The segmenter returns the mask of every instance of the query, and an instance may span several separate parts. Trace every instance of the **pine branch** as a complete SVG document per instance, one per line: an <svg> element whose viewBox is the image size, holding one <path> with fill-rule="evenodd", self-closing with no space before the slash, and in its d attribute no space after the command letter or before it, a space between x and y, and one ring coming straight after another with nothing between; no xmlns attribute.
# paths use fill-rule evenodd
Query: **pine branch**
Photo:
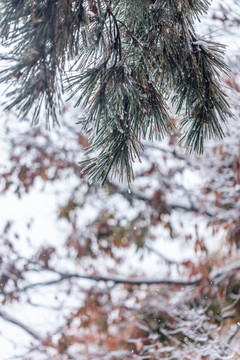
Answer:
<svg viewBox="0 0 240 360"><path fill-rule="evenodd" d="M209 0L154 1L132 0L98 0L95 4L92 0L68 1L5 0L0 2L0 34L3 43L8 49L8 54L1 57L7 68L0 72L0 81L10 85L7 95L6 111L16 107L21 117L31 115L33 125L38 123L44 107L47 126L58 123L58 113L61 109L61 97L63 90L69 91L70 97L77 96L76 106L82 105L86 109L84 115L78 122L90 136L91 146L87 149L86 158L81 164L92 179L104 183L110 174L116 175L131 182L134 177L132 163L139 158L143 139L161 139L172 132L173 127L168 112L167 102L171 100L179 113L184 112L180 125L183 133L184 146L191 151L202 153L205 139L224 136L223 126L231 114L220 81L220 73L229 71L223 60L224 46L217 43L203 40L195 34L194 21L208 11Z"/></svg>
<svg viewBox="0 0 240 360"><path fill-rule="evenodd" d="M225 94L221 88L220 79L221 71L227 74L230 70L224 63L222 58L224 45L208 41L196 40L194 37L191 42L192 50L186 58L186 68L184 72L185 76L179 79L176 87L177 97L175 96L174 100L177 105L177 112L181 111L182 106L185 101L185 115L184 119L180 121L180 126L184 133L180 141L185 140L184 146L198 153L202 153L204 148L203 144L205 139L218 138L222 139L224 134L221 123L226 124L227 118L231 116Z"/></svg>

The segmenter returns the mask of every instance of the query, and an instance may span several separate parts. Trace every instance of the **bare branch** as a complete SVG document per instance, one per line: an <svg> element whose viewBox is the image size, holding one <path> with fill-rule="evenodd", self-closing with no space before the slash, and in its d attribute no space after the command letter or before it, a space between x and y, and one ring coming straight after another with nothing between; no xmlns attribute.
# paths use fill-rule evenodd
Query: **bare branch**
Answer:
<svg viewBox="0 0 240 360"><path fill-rule="evenodd" d="M44 282L40 282L29 284L21 288L17 288L13 290L6 292L2 292L2 296L9 296L26 291L32 289L36 287L49 286L57 284L65 280L74 279L87 279L91 281L100 282L100 281L107 282L111 282L115 285L119 284L136 285L163 285L184 287L193 286L197 286L201 285L202 281L207 279L204 277L198 277L197 279L189 281L185 280L163 279L132 278L113 277L109 276L93 275L87 275L75 273L63 273L59 271L49 268L42 268L59 276L59 278L51 280ZM228 276L236 271L240 271L240 267L234 267L208 276L210 282L217 284L224 280Z"/></svg>
<svg viewBox="0 0 240 360"><path fill-rule="evenodd" d="M0 311L0 317L5 320L15 325L16 325L33 337L38 340L41 341L43 340L41 336L28 326L23 323L20 321L9 315L2 311Z"/></svg>
<svg viewBox="0 0 240 360"><path fill-rule="evenodd" d="M141 279L137 278L133 279L119 278L105 276L91 275L82 275L75 273L66 274L59 272L53 271L61 276L57 279L44 282L33 283L25 286L8 292L4 292L3 296L10 296L17 293L24 292L28 290L36 287L49 286L59 283L65 280L72 279L86 279L97 282L102 281L107 282L111 282L115 284L141 285L171 285L183 287L188 286L195 286L200 285L201 279L190 281L179 280L161 279Z"/></svg>
<svg viewBox="0 0 240 360"><path fill-rule="evenodd" d="M240 323L237 323L237 326L235 330L231 336L229 338L225 347L225 351L231 344L231 343L234 339L238 333L240 329Z"/></svg>
<svg viewBox="0 0 240 360"><path fill-rule="evenodd" d="M151 252L155 254L164 261L168 263L169 264L181 265L181 262L173 260L172 260L168 258L164 255L161 253L156 249L150 246L145 244L144 247L145 248Z"/></svg>
<svg viewBox="0 0 240 360"><path fill-rule="evenodd" d="M150 199L139 193L135 191L131 191L131 193L129 193L126 189L122 189L117 185L112 182L106 182L107 185L112 188L127 199L131 199L132 200L134 198L138 200L144 201L146 203L150 203L151 199ZM198 208L192 205L193 206L185 206L181 204L171 204L167 203L167 207L171 210L182 210L186 212L192 212L197 213L202 215L206 215L210 217L214 217L214 214L210 213L211 212L205 211L201 212Z"/></svg>

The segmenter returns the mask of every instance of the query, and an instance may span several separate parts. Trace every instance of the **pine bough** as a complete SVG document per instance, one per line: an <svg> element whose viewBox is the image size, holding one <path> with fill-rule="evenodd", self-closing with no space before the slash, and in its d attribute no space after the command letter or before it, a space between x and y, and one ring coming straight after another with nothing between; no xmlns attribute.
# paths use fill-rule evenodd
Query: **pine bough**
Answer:
<svg viewBox="0 0 240 360"><path fill-rule="evenodd" d="M223 60L224 46L198 37L194 29L194 22L207 12L210 3L206 0L34 0L0 0L0 32L3 45L9 50L0 56L5 66L0 73L0 81L10 84L7 94L6 109L16 108L22 118L31 115L33 124L38 123L42 107L46 110L47 125L58 123L57 114L61 106L61 96L64 90L70 91L70 97L76 98L76 106L84 107L84 115L78 120L85 132L90 134L91 144L87 150L86 160L82 162L83 170L95 181L104 182L110 172L119 175L120 179L126 178L129 183L133 177L132 162L139 157L143 139L162 138L173 131L174 125L170 118L167 104L173 104L176 112L181 114L180 128L183 134L181 139L188 150L202 153L204 140L215 137L222 138L224 134L222 126L231 115L225 95L220 84L220 73L229 71Z"/></svg>

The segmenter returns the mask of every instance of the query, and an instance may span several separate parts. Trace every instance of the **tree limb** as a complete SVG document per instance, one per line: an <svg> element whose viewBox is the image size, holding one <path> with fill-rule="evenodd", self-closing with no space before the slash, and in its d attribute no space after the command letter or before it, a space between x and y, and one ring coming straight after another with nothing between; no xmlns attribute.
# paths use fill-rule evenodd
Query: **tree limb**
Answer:
<svg viewBox="0 0 240 360"><path fill-rule="evenodd" d="M43 340L41 336L38 334L32 329L31 328L20 321L16 319L2 311L0 311L0 317L5 320L19 327L33 337L38 340L41 341Z"/></svg>
<svg viewBox="0 0 240 360"><path fill-rule="evenodd" d="M150 199L139 193L132 190L130 194L126 189L122 189L117 185L112 182L110 182L106 181L106 184L110 187L112 187L115 191L116 189L118 193L122 195L127 199L131 198L129 199L135 198L135 199L143 201L147 203L150 203L151 199ZM207 211L204 211L202 214L200 210L194 206L185 206L181 204L171 204L167 203L167 207L171 210L183 210L186 212L192 212L200 214L209 216L210 217L214 217L214 214L211 213Z"/></svg>
<svg viewBox="0 0 240 360"><path fill-rule="evenodd" d="M151 252L155 254L164 261L169 264L181 265L181 262L174 260L172 260L168 258L156 249L150 246L145 244L144 247L145 248Z"/></svg>
<svg viewBox="0 0 240 360"><path fill-rule="evenodd" d="M51 280L44 282L40 282L29 284L21 288L18 288L7 292L3 292L2 295L6 296L10 296L36 287L43 286L49 286L60 283L65 280L72 279L85 279L97 282L101 281L114 283L115 285L119 284L134 285L162 285L186 287L191 286L199 286L206 277L198 277L197 279L189 281L185 280L162 279L132 278L113 277L109 276L93 275L87 275L75 273L63 273L59 271L54 270L47 268L43 270L47 270L59 275L59 278ZM209 280L217 284L226 278L230 274L235 271L240 271L240 267L233 267L233 268L223 271L211 276L209 276Z"/></svg>
<svg viewBox="0 0 240 360"><path fill-rule="evenodd" d="M195 286L200 285L201 279L190 281L177 280L163 279L142 279L136 278L130 279L104 276L94 275L83 275L75 273L64 274L64 273L53 271L61 276L57 279L44 282L39 282L30 284L23 287L6 292L3 293L4 296L10 296L36 287L43 286L50 286L61 282L65 280L72 279L86 279L97 282L102 281L107 282L111 282L115 284L140 285L173 285L182 287L189 286Z"/></svg>

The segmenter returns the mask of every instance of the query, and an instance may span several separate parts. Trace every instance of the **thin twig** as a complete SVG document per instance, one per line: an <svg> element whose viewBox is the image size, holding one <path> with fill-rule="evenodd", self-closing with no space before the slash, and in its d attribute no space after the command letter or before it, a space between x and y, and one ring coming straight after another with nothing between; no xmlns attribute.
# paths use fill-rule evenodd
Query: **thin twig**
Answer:
<svg viewBox="0 0 240 360"><path fill-rule="evenodd" d="M164 261L170 264L174 264L179 265L181 264L181 262L173 260L171 260L161 253L156 249L148 245L144 245L144 249L145 248L152 252L162 259Z"/></svg>
<svg viewBox="0 0 240 360"><path fill-rule="evenodd" d="M135 199L143 201L147 203L150 203L151 199L150 199L139 193L132 190L130 194L126 189L122 189L117 185L111 182L106 182L108 186L113 188L113 189L118 191L118 193L122 195L127 199L131 199L135 198ZM197 207L191 206L187 206L175 203L176 204L169 204L168 202L167 207L171 210L183 210L186 212L191 212L198 213L202 215L206 215L210 217L214 217L214 214L211 213L207 211L203 212L200 211Z"/></svg>
<svg viewBox="0 0 240 360"><path fill-rule="evenodd" d="M41 341L43 340L41 336L38 334L32 329L31 328L20 321L9 315L2 311L0 311L0 317L5 320L15 325L16 325L33 337L38 340Z"/></svg>
<svg viewBox="0 0 240 360"><path fill-rule="evenodd" d="M226 350L230 345L231 343L238 333L240 329L240 323L237 323L237 326L235 330L231 336L229 338L225 347Z"/></svg>

